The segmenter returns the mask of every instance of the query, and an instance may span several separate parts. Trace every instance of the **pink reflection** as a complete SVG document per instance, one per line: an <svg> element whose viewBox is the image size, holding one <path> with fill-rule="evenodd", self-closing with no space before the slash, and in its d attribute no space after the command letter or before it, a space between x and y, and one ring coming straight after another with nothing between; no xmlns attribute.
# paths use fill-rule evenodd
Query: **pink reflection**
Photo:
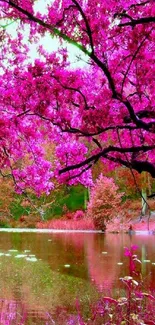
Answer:
<svg viewBox="0 0 155 325"><path fill-rule="evenodd" d="M88 272L90 280L92 281L101 292L104 289L111 291L113 288L120 287L121 284L119 279L121 276L130 275L128 257L124 257L124 246L129 248L133 245L138 246L137 254L139 259L142 260L142 264L138 264L138 270L141 274L148 288L155 291L155 259L154 240L155 236L141 233L131 236L127 234L97 234L89 233L91 234L77 233L59 233L53 235L67 251L75 253L74 258L74 262L80 261L82 263L87 263ZM83 256L85 256L85 261L83 260Z"/></svg>
<svg viewBox="0 0 155 325"><path fill-rule="evenodd" d="M67 233L53 233L52 236L57 239L59 240L60 239L62 245L66 247L69 247L71 245L75 247L73 248L77 251L83 250L85 241L87 237L90 238L92 237L92 234L76 233L69 233L65 232Z"/></svg>
<svg viewBox="0 0 155 325"><path fill-rule="evenodd" d="M96 239L98 238L92 237L92 240L87 242L87 258L89 273L89 275L91 279L95 284L99 290L100 291L106 290L111 291L114 286L115 282L116 284L116 279L119 278L120 268L121 267L116 264L120 261L121 254L120 243L117 242L121 240L121 238L120 237L113 235L109 235L106 237L105 235L105 240L101 242ZM118 249L117 250L114 248L118 247ZM115 254L112 253L115 251Z"/></svg>
<svg viewBox="0 0 155 325"><path fill-rule="evenodd" d="M24 305L19 302L14 300L4 299L0 299L0 324L3 325L25 325L30 322L28 321L33 321L33 324L39 324L50 325L52 324L51 320L52 320L51 316L47 312L34 309L27 309ZM40 321L44 321L41 324Z"/></svg>
<svg viewBox="0 0 155 325"><path fill-rule="evenodd" d="M99 291L104 291L102 289L111 290L119 277L121 269L121 267L117 264L120 260L122 251L122 236L112 234L108 234L108 236L96 234L83 234L67 233L65 234L59 233L54 235L54 237L62 241L63 245L69 249L70 246L74 246L74 251L82 254L83 250L84 251L87 262L88 271L90 280L95 284Z"/></svg>
<svg viewBox="0 0 155 325"><path fill-rule="evenodd" d="M17 302L18 301L4 299L0 299L0 324L3 325L21 324L24 324L25 319L26 315L25 313Z"/></svg>

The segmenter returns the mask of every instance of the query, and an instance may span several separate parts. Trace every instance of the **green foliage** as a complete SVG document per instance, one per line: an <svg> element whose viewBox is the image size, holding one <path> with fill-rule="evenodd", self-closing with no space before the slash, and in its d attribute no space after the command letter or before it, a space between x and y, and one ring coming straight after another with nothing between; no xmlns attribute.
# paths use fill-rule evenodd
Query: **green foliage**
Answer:
<svg viewBox="0 0 155 325"><path fill-rule="evenodd" d="M68 192L69 194L67 198L65 198L64 202L70 211L76 211L78 209L83 209L84 207L84 202L85 188L83 186L79 185L77 186L73 186L68 189Z"/></svg>
<svg viewBox="0 0 155 325"><path fill-rule="evenodd" d="M63 188L55 193L55 201L46 207L46 203L44 206L45 206L44 211L44 216L45 220L48 220L54 218L58 218L62 216L64 212L64 206L71 212L75 211L79 209L84 209L85 192L86 190L83 186L79 185L77 186L73 186L68 188L67 186L63 186ZM54 193L52 193L51 198L52 201L52 197Z"/></svg>
<svg viewBox="0 0 155 325"><path fill-rule="evenodd" d="M65 185L55 184L55 190L51 191L50 196L44 195L38 197L33 193L29 192L27 197L23 195L19 195L14 193L13 189L13 185L3 181L0 185L1 189L0 204L0 212L2 215L12 219L17 222L22 216L28 216L33 219L33 217L47 220L54 219L59 219L66 211L73 212L77 210L85 210L85 202L87 199L87 189L81 185L69 187Z"/></svg>
<svg viewBox="0 0 155 325"><path fill-rule="evenodd" d="M55 204L53 205L49 208L46 209L44 215L44 219L47 220L55 218L59 218L62 214L62 207ZM57 204L59 204L58 202Z"/></svg>
<svg viewBox="0 0 155 325"><path fill-rule="evenodd" d="M0 220L0 228L10 228L10 225L6 222L2 220Z"/></svg>
<svg viewBox="0 0 155 325"><path fill-rule="evenodd" d="M18 220L21 216L25 215L29 215L31 211L31 207L30 206L24 207L20 204L22 204L22 197L19 197L17 196L16 200L15 200L11 203L9 209L10 207L10 213L14 219L14 220Z"/></svg>

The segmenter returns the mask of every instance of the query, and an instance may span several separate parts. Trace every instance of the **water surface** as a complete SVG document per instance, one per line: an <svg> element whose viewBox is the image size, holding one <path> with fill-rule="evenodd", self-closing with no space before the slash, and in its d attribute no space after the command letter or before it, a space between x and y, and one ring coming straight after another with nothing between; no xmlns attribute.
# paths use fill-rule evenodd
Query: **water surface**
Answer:
<svg viewBox="0 0 155 325"><path fill-rule="evenodd" d="M142 275L148 287L155 289L155 235L140 234L131 236L127 234L121 234L81 233L38 233L0 232L0 324L6 324L6 319L11 316L9 325L18 324L25 324L48 325L52 324L56 313L61 315L64 311L69 313L73 313L78 299L87 314L89 302L97 299L99 294L103 292L107 294L113 292L120 287L120 282L119 278L129 274L127 258L124 255L124 247L129 247L132 245L138 245L137 255L142 262L141 269Z"/></svg>

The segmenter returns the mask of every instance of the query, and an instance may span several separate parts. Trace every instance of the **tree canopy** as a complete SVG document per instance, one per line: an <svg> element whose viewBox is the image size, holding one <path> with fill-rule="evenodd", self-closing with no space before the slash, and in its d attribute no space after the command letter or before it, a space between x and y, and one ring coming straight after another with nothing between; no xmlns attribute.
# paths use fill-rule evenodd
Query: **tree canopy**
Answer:
<svg viewBox="0 0 155 325"><path fill-rule="evenodd" d="M0 0L0 14L1 22L0 33L1 51L0 58L1 90L0 105L0 169L3 176L9 169L15 183L17 191L22 192L26 188L32 187L39 195L43 190L48 193L53 186L52 177L56 177L59 181L71 184L79 182L87 186L91 183L91 167L100 159L112 169L118 165L122 165L140 172L147 171L155 178L155 101L154 97L155 83L154 75L155 71L155 5L154 0L97 0L56 0L52 1L18 0ZM73 65L70 62L66 43L71 44L84 54L86 63L82 66ZM58 49L50 52L38 42L47 35L51 35L51 41L54 36L60 38L60 45ZM55 145L54 161L48 161L44 147L49 141ZM34 42L37 46L39 57L32 62L29 57L29 49ZM6 26L17 24L16 32L13 37Z"/></svg>

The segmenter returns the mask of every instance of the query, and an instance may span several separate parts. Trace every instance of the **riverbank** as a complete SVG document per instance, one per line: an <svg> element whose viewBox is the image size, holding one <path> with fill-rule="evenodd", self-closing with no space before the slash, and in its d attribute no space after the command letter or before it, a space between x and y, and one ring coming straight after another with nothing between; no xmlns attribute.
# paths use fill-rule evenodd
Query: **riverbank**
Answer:
<svg viewBox="0 0 155 325"><path fill-rule="evenodd" d="M72 230L54 229L50 229L24 228L0 228L0 232L17 233L56 233L73 233L71 234L78 233L86 233L91 234L89 233L96 234L94 233L104 234L104 232L100 230ZM149 230L136 230L134 231L106 231L105 234L119 234L123 233L131 235L155 235L155 231Z"/></svg>
<svg viewBox="0 0 155 325"><path fill-rule="evenodd" d="M41 217L38 215L34 216L30 215L20 217L17 221L12 217L0 218L0 228L9 229L45 229L49 230L78 231L96 231L92 219L87 217L85 212L81 210L76 211L71 213L71 212L65 214L60 217L56 217L49 220L41 220ZM150 199L149 204L152 211L149 220L147 216L140 217L140 201L131 201L129 200L124 203L122 207L122 211L119 216L111 219L106 225L106 232L114 233L127 232L148 231L155 232L155 201Z"/></svg>
<svg viewBox="0 0 155 325"><path fill-rule="evenodd" d="M139 231L150 231L155 232L155 213L153 212L152 212L149 218L145 216L141 218L140 216L135 218L135 217L130 218L122 217L116 217L114 218L106 224L106 232L111 232L109 233L116 232L114 233L126 232L130 232L128 233ZM68 230L77 230L81 231L83 230L94 231L96 230L94 226L93 221L87 218L84 218L80 220L66 220L62 219L37 222L36 227L39 229L58 229L67 231Z"/></svg>
<svg viewBox="0 0 155 325"><path fill-rule="evenodd" d="M124 232L129 232L133 231L135 232L144 231L148 231L155 232L155 214L153 211L150 215L150 218L149 216L145 216L141 217L127 219L119 218L115 218L110 222L107 225L107 231L110 232L118 231L119 232L123 231Z"/></svg>

